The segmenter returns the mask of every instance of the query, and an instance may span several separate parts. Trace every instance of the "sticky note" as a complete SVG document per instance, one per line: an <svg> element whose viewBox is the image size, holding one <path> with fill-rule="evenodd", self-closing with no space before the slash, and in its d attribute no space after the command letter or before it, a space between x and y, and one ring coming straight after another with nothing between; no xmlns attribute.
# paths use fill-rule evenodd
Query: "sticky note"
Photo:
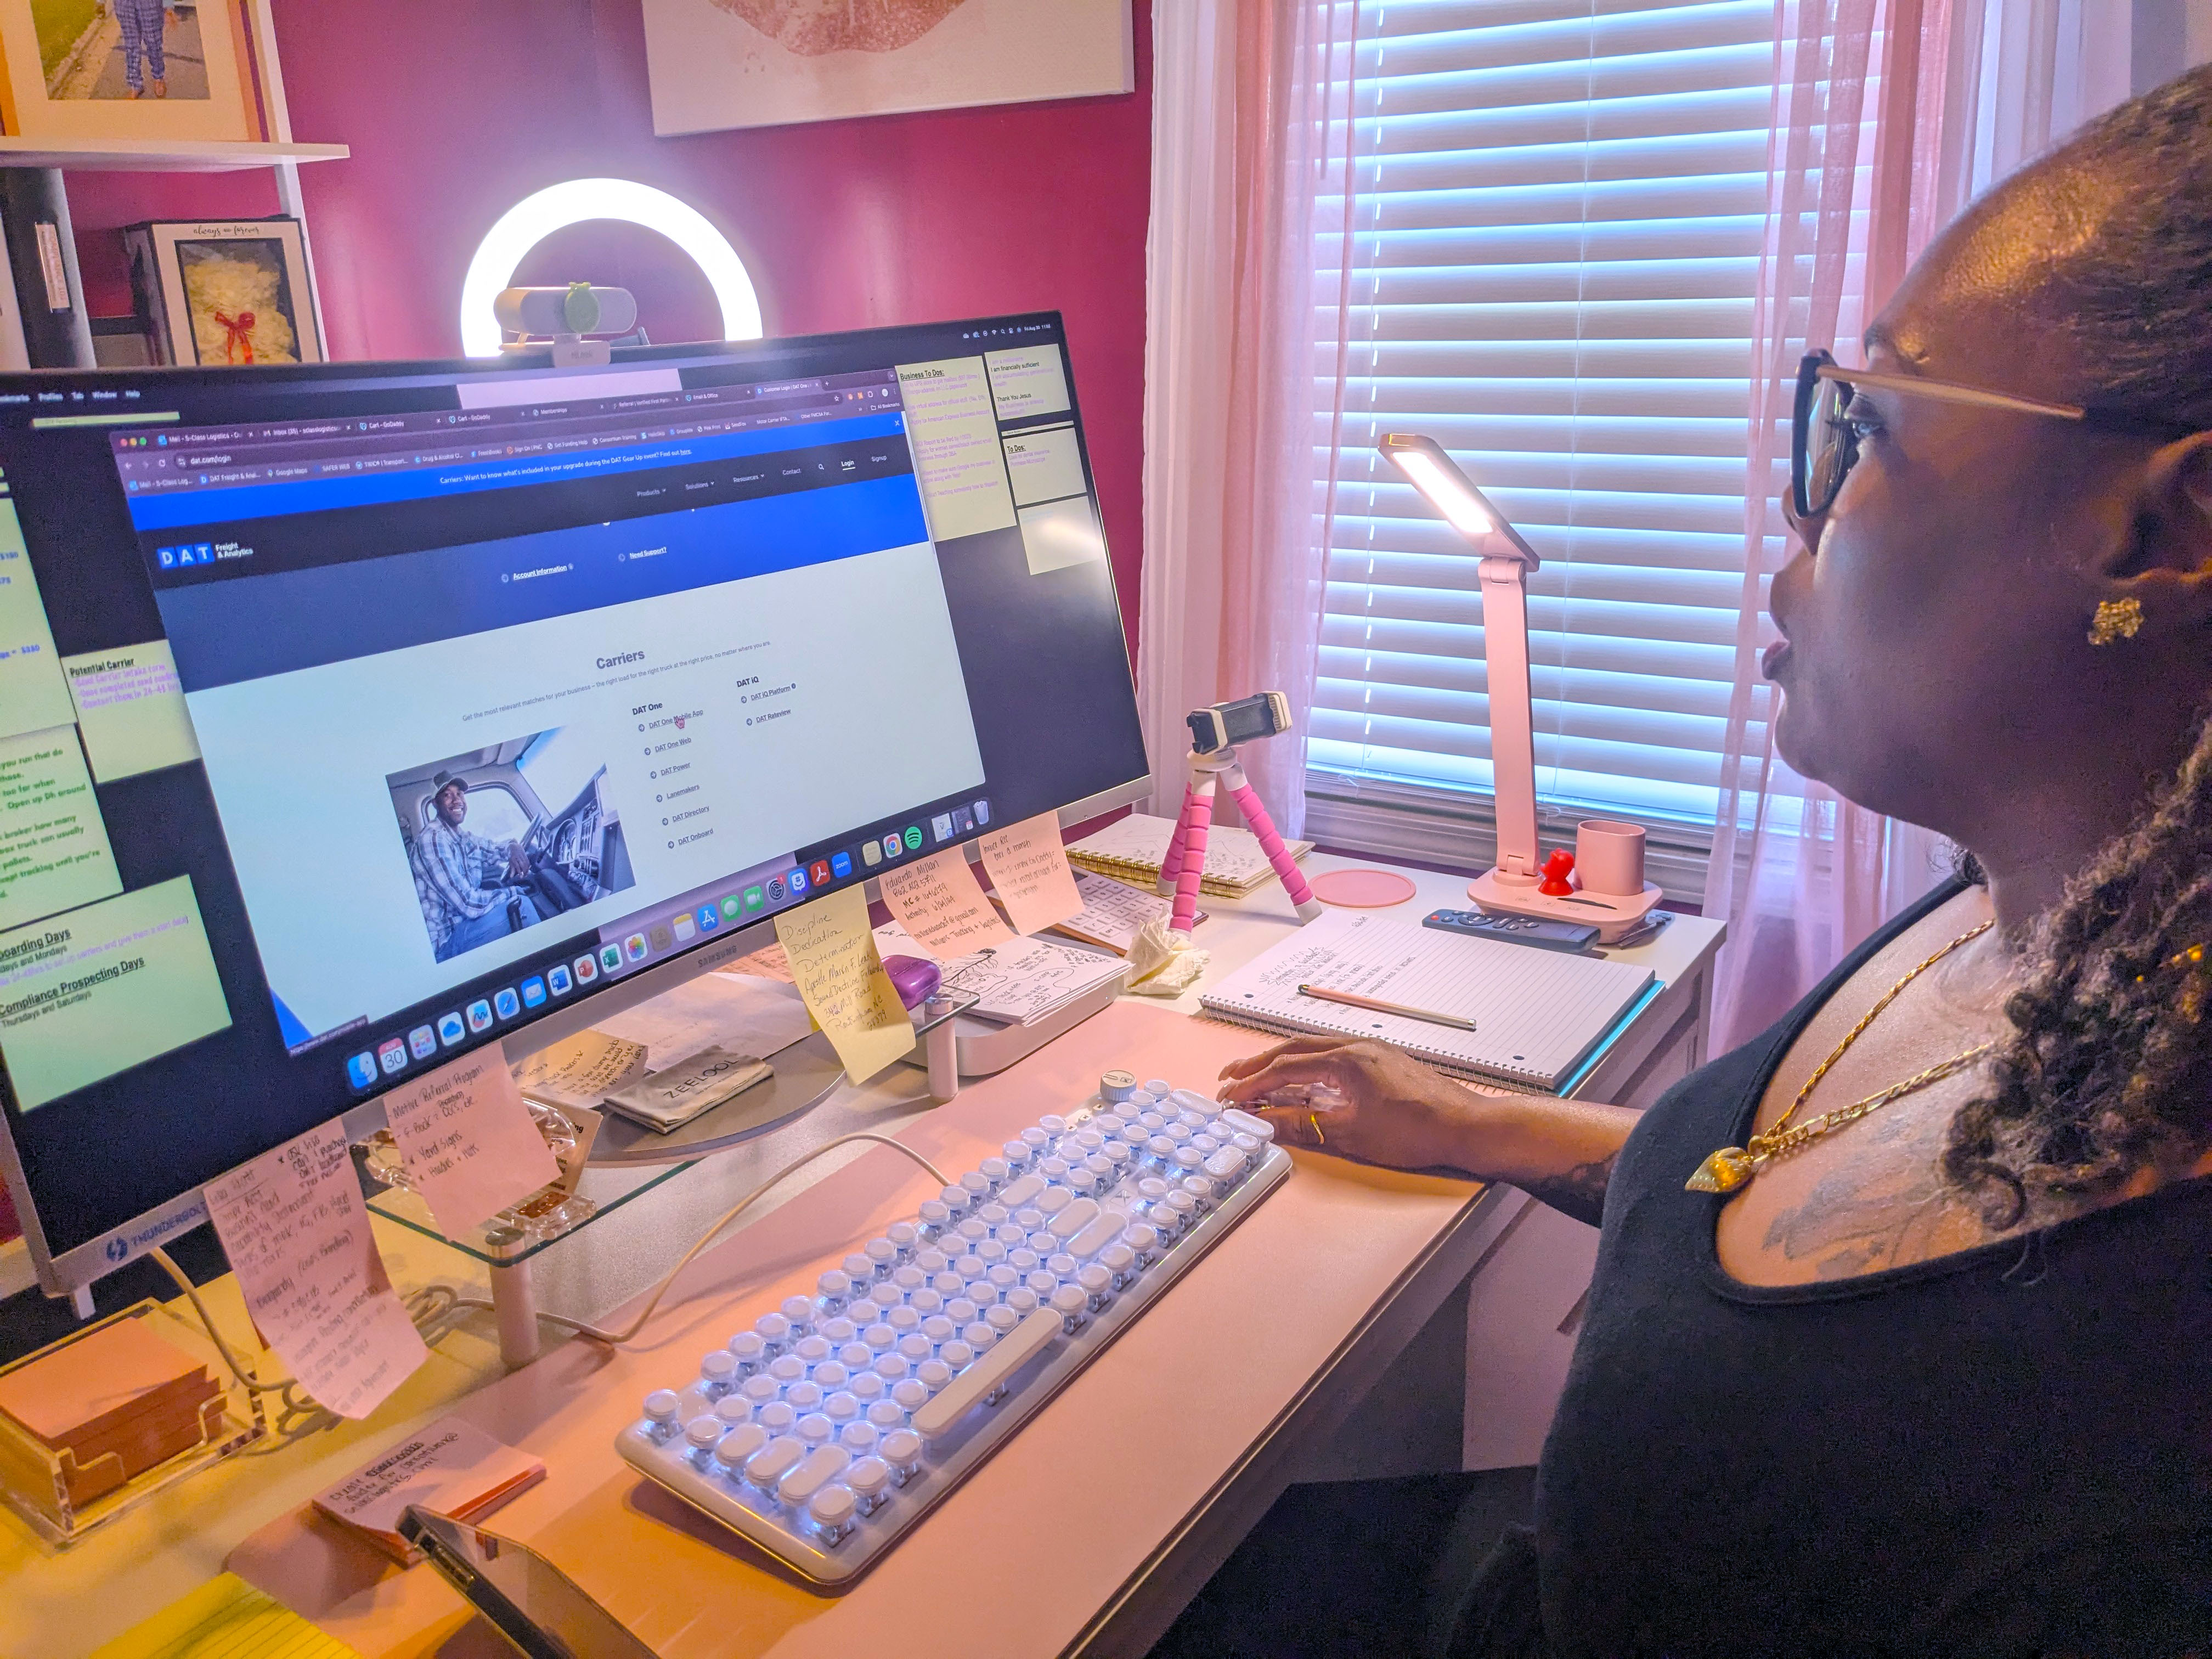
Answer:
<svg viewBox="0 0 2212 1659"><path fill-rule="evenodd" d="M122 885L75 726L68 725L0 738L0 927L9 927L38 917L53 915L118 893Z"/></svg>
<svg viewBox="0 0 2212 1659"><path fill-rule="evenodd" d="M231 1018L189 877L179 877L0 934L0 1048L21 1109L27 1110L229 1026Z"/></svg>
<svg viewBox="0 0 2212 1659"><path fill-rule="evenodd" d="M1014 937L984 894L960 848L952 847L912 864L884 871L880 882L884 901L922 950L940 961L1008 942Z"/></svg>
<svg viewBox="0 0 2212 1659"><path fill-rule="evenodd" d="M855 885L776 917L776 929L806 1008L830 1040L853 1082L865 1082L907 1054L915 1042L912 1024L879 959L871 930L864 888Z"/></svg>
<svg viewBox="0 0 2212 1659"><path fill-rule="evenodd" d="M454 1061L385 1097L387 1119L414 1187L428 1205L437 1224L449 1237L460 1237L484 1221L559 1178L560 1170L499 1050L491 1048Z"/></svg>
<svg viewBox="0 0 2212 1659"><path fill-rule="evenodd" d="M979 846L983 862L992 878L995 893L1017 932L1028 935L1070 920L1085 908L1067 860L1056 814L1048 811L981 837Z"/></svg>
<svg viewBox="0 0 2212 1659"><path fill-rule="evenodd" d="M357 1650L337 1640L234 1574L225 1571L93 1652L90 1659L360 1659Z"/></svg>
<svg viewBox="0 0 2212 1659"><path fill-rule="evenodd" d="M312 1397L339 1416L365 1418L428 1358L423 1342L392 1291L375 1243L342 1125L332 1121L255 1159L203 1188L208 1208L258 1330Z"/></svg>
<svg viewBox="0 0 2212 1659"><path fill-rule="evenodd" d="M0 495L0 736L14 736L74 722L74 710L12 500Z"/></svg>
<svg viewBox="0 0 2212 1659"><path fill-rule="evenodd" d="M982 358L967 357L898 366L905 419L930 530L941 541L1012 526L1016 521L988 380Z"/></svg>
<svg viewBox="0 0 2212 1659"><path fill-rule="evenodd" d="M64 658L62 662L94 776L102 783L177 764L198 761L201 757L168 641L158 639L140 645Z"/></svg>

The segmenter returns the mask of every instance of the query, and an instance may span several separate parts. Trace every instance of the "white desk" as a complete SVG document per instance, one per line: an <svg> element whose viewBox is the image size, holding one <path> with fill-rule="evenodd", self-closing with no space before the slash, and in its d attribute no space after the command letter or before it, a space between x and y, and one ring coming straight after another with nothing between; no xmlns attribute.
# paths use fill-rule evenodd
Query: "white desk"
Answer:
<svg viewBox="0 0 2212 1659"><path fill-rule="evenodd" d="M1329 1306L1298 1331L1264 1398L1237 1399L1193 1429L1191 1495L1133 1491L1125 1528L1090 1546L1098 1577L1032 1610L1039 1651L1141 1653L1285 1485L1324 1461L1360 1399L1485 1258L1502 1261L1534 1222L1518 1194L1369 1171L1301 1154L1301 1171L848 1598L787 1604L797 1594L687 1529L674 1546L714 1578L717 1595L757 1594L778 1617L699 1651L864 1651L870 1630L896 1630L902 1654L963 1653L963 1622L917 1627L948 1607L900 1586L943 1578L951 1595L988 1520L988 1498L1074 1446L1124 1469L1133 1462L1129 1421L1113 1418L1116 1367L1158 1367L1175 1352L1178 1303L1193 1321L1223 1319L1266 1291L1265 1275L1326 1273L1337 1281ZM574 1437L575 1457L555 1456L556 1479L512 1504L503 1522L582 1573L593 1551L560 1520L611 1500L610 1532L649 1524L647 1541L668 1532L658 1510L641 1521L632 1480L582 1466L612 1448L594 1419L601 1389L629 1390L628 1357L556 1341L539 1364L503 1382L489 1314L441 1342L428 1364L368 1422L246 1455L176 1487L69 1553L48 1554L11 1516L0 1522L0 1654L15 1659L80 1654L218 1573L234 1548L399 1437L463 1401L520 1440L526 1425ZM805 1146L803 1122L689 1172L539 1259L542 1305L584 1316L599 1316L652 1280L715 1213ZM1638 953L1668 984L1577 1092L1639 1104L1703 1057L1704 1018L1718 926L1684 918ZM1027 1083L1053 1078L1053 1046L933 1118L920 1073L898 1067L851 1098L879 1127L933 1140L972 1117L988 1131L994 1114L1033 1118ZM448 1591L421 1570L353 1588L334 1629L378 1652L437 1652L460 1621ZM1243 901L1204 900L1212 918L1198 933L1219 972L1250 958L1296 925L1286 900L1274 886ZM388 1224L378 1237L401 1288L442 1281L482 1295L484 1271L457 1252ZM702 1258L675 1300L685 1325L712 1322L711 1297L758 1293L725 1246ZM800 1227L834 1210L830 1158L733 1237L744 1242L787 1205ZM1458 879L1408 870L1418 888L1408 910L1463 903ZM232 1280L212 1285L210 1301L234 1332L245 1323ZM1207 1042L1255 1045L1264 1038L1204 1027ZM1313 855L1311 872L1362 862Z"/></svg>

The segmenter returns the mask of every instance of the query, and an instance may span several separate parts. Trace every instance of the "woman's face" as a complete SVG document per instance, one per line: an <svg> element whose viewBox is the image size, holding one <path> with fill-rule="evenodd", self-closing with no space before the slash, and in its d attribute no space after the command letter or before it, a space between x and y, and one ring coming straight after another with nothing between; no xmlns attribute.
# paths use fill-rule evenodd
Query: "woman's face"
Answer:
<svg viewBox="0 0 2212 1659"><path fill-rule="evenodd" d="M1850 405L1859 430L1859 459L1830 509L1794 527L1803 546L1772 583L1769 610L1783 641L1768 651L1765 668L1784 695L1775 741L1790 765L1863 805L1955 835L1969 834L2001 792L2027 787L2057 753L2093 736L2101 702L2081 696L2110 673L2085 639L2095 599L2091 574L2126 532L2125 459L2143 448L2087 434L2070 421L1951 405L1904 393L1861 390ZM1911 273L1869 337L1868 368L2061 402L2079 397L2060 332L2034 320L2033 272L2018 250L2052 234L2048 209L2023 199L1994 202L1942 240Z"/></svg>

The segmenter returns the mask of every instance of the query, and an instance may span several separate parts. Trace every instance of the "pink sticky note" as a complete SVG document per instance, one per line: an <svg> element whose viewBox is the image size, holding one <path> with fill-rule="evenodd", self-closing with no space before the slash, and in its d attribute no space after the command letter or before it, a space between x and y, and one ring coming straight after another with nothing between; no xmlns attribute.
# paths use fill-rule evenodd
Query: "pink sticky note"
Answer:
<svg viewBox="0 0 2212 1659"><path fill-rule="evenodd" d="M981 837L979 849L998 897L1017 933L1034 933L1075 917L1085 908L1067 860L1056 814L1048 811Z"/></svg>
<svg viewBox="0 0 2212 1659"><path fill-rule="evenodd" d="M559 1177L559 1164L535 1125L500 1050L495 1047L457 1060L386 1097L387 1118L413 1183L445 1234L457 1237Z"/></svg>
<svg viewBox="0 0 2212 1659"><path fill-rule="evenodd" d="M257 1328L313 1398L349 1419L366 1417L428 1358L422 1339L389 1285L340 1125L327 1123L204 1186L204 1197Z"/></svg>
<svg viewBox="0 0 2212 1659"><path fill-rule="evenodd" d="M879 881L883 899L919 946L941 961L1008 942L1014 937L984 894L961 848L953 846L913 864L886 870Z"/></svg>

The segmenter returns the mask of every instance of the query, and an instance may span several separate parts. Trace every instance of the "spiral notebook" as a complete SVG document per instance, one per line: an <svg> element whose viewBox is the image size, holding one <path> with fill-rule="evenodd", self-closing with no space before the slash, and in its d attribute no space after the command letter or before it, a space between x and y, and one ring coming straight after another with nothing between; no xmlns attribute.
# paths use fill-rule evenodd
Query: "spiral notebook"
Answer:
<svg viewBox="0 0 2212 1659"><path fill-rule="evenodd" d="M1656 987L1650 969L1619 962L1447 933L1377 913L1338 910L1323 915L1200 995L1201 1006L1218 1018L1286 1035L1324 1034L1379 1039L1449 1071L1497 1078L1555 1092ZM1300 994L1299 985L1310 984L1474 1021L1474 1031L1345 1006Z"/></svg>

